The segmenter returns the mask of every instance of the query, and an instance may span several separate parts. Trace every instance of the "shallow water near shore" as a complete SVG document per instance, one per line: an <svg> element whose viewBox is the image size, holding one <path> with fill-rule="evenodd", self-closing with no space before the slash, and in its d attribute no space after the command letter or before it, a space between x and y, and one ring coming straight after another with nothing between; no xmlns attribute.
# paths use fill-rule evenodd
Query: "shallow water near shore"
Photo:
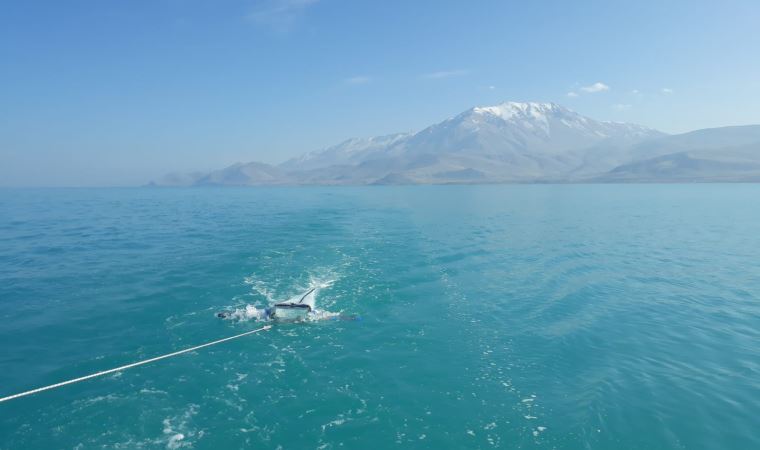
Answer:
<svg viewBox="0 0 760 450"><path fill-rule="evenodd" d="M270 306L319 285L316 306L327 313L360 316L362 320L276 324L268 331L142 367L0 404L0 449L95 448L524 448L737 449L760 448L760 263L760 185L555 185L204 189L0 189L0 397L251 330L261 326L258 320L219 320L217 311Z"/></svg>

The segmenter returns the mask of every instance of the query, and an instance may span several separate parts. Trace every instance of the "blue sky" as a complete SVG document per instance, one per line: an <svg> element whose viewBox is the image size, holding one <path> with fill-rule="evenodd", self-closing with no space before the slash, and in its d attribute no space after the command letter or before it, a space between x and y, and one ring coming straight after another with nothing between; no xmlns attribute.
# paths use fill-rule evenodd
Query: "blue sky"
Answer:
<svg viewBox="0 0 760 450"><path fill-rule="evenodd" d="M724 125L760 123L760 1L466 1L261 0L27 1L0 3L0 185L138 185L167 172L214 169L239 161L257 160L272 163L355 136L367 136L420 129L473 106L507 101L554 101L596 119L637 122L671 133Z"/></svg>

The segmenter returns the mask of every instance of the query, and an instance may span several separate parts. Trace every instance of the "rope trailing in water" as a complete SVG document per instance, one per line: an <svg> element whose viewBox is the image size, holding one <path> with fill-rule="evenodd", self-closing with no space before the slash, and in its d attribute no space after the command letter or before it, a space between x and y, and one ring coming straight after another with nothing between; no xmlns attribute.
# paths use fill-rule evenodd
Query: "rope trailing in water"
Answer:
<svg viewBox="0 0 760 450"><path fill-rule="evenodd" d="M0 398L0 403L14 399L45 391L94 378L146 364L160 360L176 356L225 342L270 329L272 325L267 326L229 337L210 342L167 354L141 361L84 376L50 385L8 396Z"/></svg>

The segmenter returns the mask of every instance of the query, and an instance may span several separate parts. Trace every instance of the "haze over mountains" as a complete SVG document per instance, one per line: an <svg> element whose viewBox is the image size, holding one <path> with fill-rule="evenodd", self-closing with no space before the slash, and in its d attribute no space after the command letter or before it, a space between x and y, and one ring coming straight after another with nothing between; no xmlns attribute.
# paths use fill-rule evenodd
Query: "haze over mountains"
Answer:
<svg viewBox="0 0 760 450"><path fill-rule="evenodd" d="M350 139L334 146L308 153L275 166L258 162L240 163L208 173L172 174L153 184L163 186L226 186L306 184L327 185L557 182L660 182L760 181L760 125L706 129L678 135L670 135L636 124L596 121L554 103L525 103L507 102L494 106L476 107L415 133L402 133L378 137Z"/></svg>

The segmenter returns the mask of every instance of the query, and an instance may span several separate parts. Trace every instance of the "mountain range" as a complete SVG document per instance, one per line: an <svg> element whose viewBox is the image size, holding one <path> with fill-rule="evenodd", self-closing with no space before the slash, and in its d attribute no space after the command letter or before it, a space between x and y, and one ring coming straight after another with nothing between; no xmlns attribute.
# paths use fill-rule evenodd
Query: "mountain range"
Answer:
<svg viewBox="0 0 760 450"><path fill-rule="evenodd" d="M310 152L275 166L258 162L239 163L207 173L171 174L151 184L161 186L320 185L579 182L673 182L760 181L760 125L714 128L673 135L635 124L593 120L554 103L529 103L506 102L495 106L476 107L417 132L347 140L334 146Z"/></svg>

